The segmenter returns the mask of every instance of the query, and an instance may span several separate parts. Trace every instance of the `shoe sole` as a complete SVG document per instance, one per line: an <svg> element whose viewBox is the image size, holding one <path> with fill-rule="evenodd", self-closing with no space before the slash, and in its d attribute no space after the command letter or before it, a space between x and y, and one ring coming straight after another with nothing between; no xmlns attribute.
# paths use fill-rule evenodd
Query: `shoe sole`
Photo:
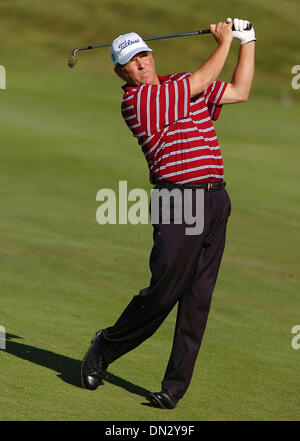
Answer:
<svg viewBox="0 0 300 441"><path fill-rule="evenodd" d="M151 393L149 395L149 401L157 407L164 409L167 409L167 407L163 405L163 404L160 400L155 394Z"/></svg>

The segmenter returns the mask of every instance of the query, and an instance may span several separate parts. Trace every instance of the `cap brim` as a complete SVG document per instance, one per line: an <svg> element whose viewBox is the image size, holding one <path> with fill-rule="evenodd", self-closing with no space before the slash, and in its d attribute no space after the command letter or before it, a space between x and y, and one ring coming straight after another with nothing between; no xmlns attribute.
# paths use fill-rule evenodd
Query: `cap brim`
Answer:
<svg viewBox="0 0 300 441"><path fill-rule="evenodd" d="M131 58L132 58L137 54L141 52L152 52L152 48L151 50L148 46L143 46L145 47L141 47L134 49L123 57L121 60L119 58L118 62L120 65L124 65L129 62Z"/></svg>

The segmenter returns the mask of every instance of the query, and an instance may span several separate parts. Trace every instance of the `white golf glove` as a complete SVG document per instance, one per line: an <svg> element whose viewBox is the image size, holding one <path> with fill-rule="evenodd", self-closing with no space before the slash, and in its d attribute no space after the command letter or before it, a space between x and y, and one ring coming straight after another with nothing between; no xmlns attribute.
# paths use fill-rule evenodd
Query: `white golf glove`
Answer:
<svg viewBox="0 0 300 441"><path fill-rule="evenodd" d="M234 26L235 30L233 32L233 38L239 39L240 40L240 44L243 45L252 41L256 41L255 32L253 26L250 30L246 30L247 26L249 23L249 21L235 18L233 21ZM225 21L228 23L232 21L232 20L233 19L229 18Z"/></svg>

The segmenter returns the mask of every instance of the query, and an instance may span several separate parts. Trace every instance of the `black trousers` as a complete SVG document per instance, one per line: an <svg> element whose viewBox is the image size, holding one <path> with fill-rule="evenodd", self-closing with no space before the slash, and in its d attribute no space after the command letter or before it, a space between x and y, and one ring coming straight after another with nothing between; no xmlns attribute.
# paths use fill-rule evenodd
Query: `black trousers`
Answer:
<svg viewBox="0 0 300 441"><path fill-rule="evenodd" d="M162 384L162 388L171 391L181 398L188 388L207 322L213 292L217 278L225 243L226 227L231 208L230 200L225 188L218 191L204 191L204 228L202 233L195 236L186 234L186 223L176 224L172 223L168 224L161 223L153 225L153 236L154 242L150 257L150 267L152 275L150 285L133 298L117 321L114 326L106 328L102 335L103 350L106 361L110 363L139 345L153 334L163 322L174 306L178 303L177 317L172 349ZM193 190L193 204L197 196L196 191Z"/></svg>

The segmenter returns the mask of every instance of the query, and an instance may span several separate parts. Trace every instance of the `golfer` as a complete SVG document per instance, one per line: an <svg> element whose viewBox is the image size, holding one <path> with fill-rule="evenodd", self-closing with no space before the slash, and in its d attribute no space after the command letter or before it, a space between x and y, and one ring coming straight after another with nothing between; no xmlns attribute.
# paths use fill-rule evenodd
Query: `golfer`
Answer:
<svg viewBox="0 0 300 441"><path fill-rule="evenodd" d="M121 35L112 42L111 56L116 74L125 82L121 109L123 118L142 149L148 164L151 181L158 190L178 191L183 192L189 190L192 197L192 204L197 204L197 199L204 198L203 229L198 235L186 234L187 225L183 217L181 223L173 222L177 215L175 204L170 204L170 223L160 221L152 226L154 243L150 257L151 280L149 286L141 290L130 302L114 325L96 333L82 362L81 375L83 387L92 390L97 388L108 365L149 338L158 328L177 303L178 307L172 350L162 382L161 391L150 393L148 399L156 407L173 409L184 395L189 385L205 329L225 243L226 227L231 208L229 197L225 189L223 162L218 140L212 121L218 119L223 105L247 101L253 81L254 65L255 29L245 30L249 21L234 19L234 31L232 31L232 21L228 21L210 25L210 30L217 43L217 47L206 61L192 73L179 73L163 76L157 74L151 48L135 33ZM231 82L217 81L228 56L233 38L240 39L240 49L237 63ZM151 364L147 367L151 373Z"/></svg>

